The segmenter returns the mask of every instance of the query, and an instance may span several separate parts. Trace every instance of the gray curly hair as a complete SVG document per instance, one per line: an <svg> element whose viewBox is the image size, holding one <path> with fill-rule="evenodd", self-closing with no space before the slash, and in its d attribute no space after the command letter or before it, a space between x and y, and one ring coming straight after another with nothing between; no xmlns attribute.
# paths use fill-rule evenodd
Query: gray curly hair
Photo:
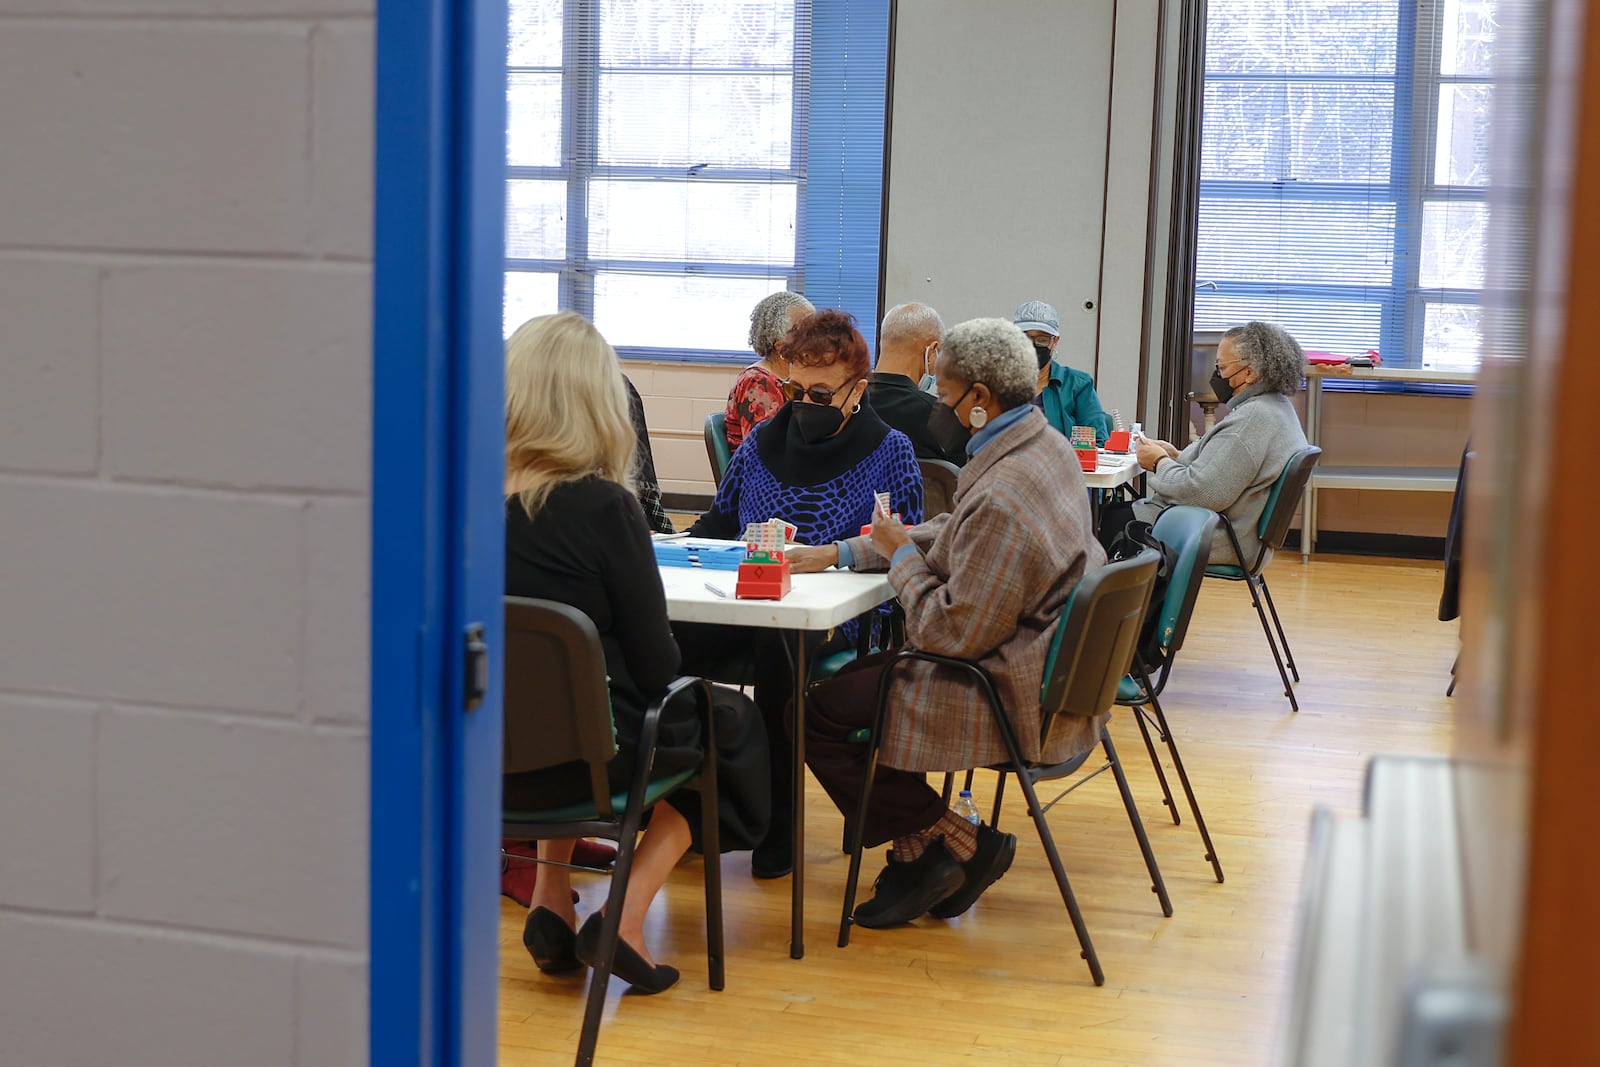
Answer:
<svg viewBox="0 0 1600 1067"><path fill-rule="evenodd" d="M799 306L809 315L816 309L804 296L785 290L770 294L757 303L751 313L751 325L748 337L748 343L756 354L763 359L771 356L778 342L783 340L790 328L789 313L791 308Z"/></svg>
<svg viewBox="0 0 1600 1067"><path fill-rule="evenodd" d="M955 326L946 333L941 357L946 372L970 384L983 382L1007 410L1031 401L1034 395L1038 372L1037 360L1031 343L1021 329L1007 319L990 317L968 320Z"/></svg>
<svg viewBox="0 0 1600 1067"><path fill-rule="evenodd" d="M1292 395L1297 392L1305 372L1305 354L1300 344L1284 329L1272 323L1250 321L1244 325L1229 328L1222 338L1232 342L1233 351L1241 361L1251 368L1266 391Z"/></svg>

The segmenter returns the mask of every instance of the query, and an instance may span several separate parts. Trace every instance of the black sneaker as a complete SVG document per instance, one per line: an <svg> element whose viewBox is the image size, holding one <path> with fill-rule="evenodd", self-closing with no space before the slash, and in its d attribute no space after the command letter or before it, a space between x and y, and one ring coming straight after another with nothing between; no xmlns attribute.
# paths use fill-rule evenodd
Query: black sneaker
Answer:
<svg viewBox="0 0 1600 1067"><path fill-rule="evenodd" d="M970 908L987 888L1004 875L1013 862L1017 843L1016 835L996 831L986 825L980 825L977 834L976 853L972 859L960 864L965 876L963 884L949 896L932 907L928 913L933 917L943 919L956 917Z"/></svg>
<svg viewBox="0 0 1600 1067"><path fill-rule="evenodd" d="M875 896L855 909L853 920L857 925L869 928L882 928L905 923L920 916L962 886L964 879L962 868L949 853L941 836L928 845L922 856L910 863L891 860L875 880Z"/></svg>

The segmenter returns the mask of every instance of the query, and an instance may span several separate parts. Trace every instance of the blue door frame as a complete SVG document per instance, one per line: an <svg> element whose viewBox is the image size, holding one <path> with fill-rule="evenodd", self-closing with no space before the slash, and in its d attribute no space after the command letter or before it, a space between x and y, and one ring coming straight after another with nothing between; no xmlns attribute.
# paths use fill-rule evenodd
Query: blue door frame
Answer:
<svg viewBox="0 0 1600 1067"><path fill-rule="evenodd" d="M387 1065L491 1065L495 1060L500 719L499 664L503 583L501 274L503 223L505 0L379 0L377 7L372 558L370 965L369 1063ZM472 623L482 624L490 656L489 691L477 710L465 710L464 634Z"/></svg>

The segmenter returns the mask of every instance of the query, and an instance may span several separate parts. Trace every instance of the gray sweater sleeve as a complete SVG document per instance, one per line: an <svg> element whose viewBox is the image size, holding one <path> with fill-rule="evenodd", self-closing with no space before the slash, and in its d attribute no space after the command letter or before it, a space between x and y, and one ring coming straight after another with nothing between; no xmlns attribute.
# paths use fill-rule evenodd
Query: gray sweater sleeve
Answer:
<svg viewBox="0 0 1600 1067"><path fill-rule="evenodd" d="M1162 503L1192 505L1220 512L1228 510L1254 481L1260 469L1261 457L1255 450L1246 426L1218 427L1204 442L1197 442L1181 452L1178 458L1164 461L1147 478L1147 487Z"/></svg>

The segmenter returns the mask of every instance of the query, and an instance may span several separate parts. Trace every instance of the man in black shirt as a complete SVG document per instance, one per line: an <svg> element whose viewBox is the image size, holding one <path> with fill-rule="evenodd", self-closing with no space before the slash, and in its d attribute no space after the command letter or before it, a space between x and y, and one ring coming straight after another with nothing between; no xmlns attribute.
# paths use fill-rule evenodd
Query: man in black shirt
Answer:
<svg viewBox="0 0 1600 1067"><path fill-rule="evenodd" d="M929 414L936 403L935 397L917 387L924 373L931 373L943 336L942 321L935 310L923 304L905 303L892 308L882 320L877 360L869 381L867 400L885 424L904 433L910 439L917 457L946 460L959 466L968 458L962 447L948 453L938 447L928 429Z"/></svg>

